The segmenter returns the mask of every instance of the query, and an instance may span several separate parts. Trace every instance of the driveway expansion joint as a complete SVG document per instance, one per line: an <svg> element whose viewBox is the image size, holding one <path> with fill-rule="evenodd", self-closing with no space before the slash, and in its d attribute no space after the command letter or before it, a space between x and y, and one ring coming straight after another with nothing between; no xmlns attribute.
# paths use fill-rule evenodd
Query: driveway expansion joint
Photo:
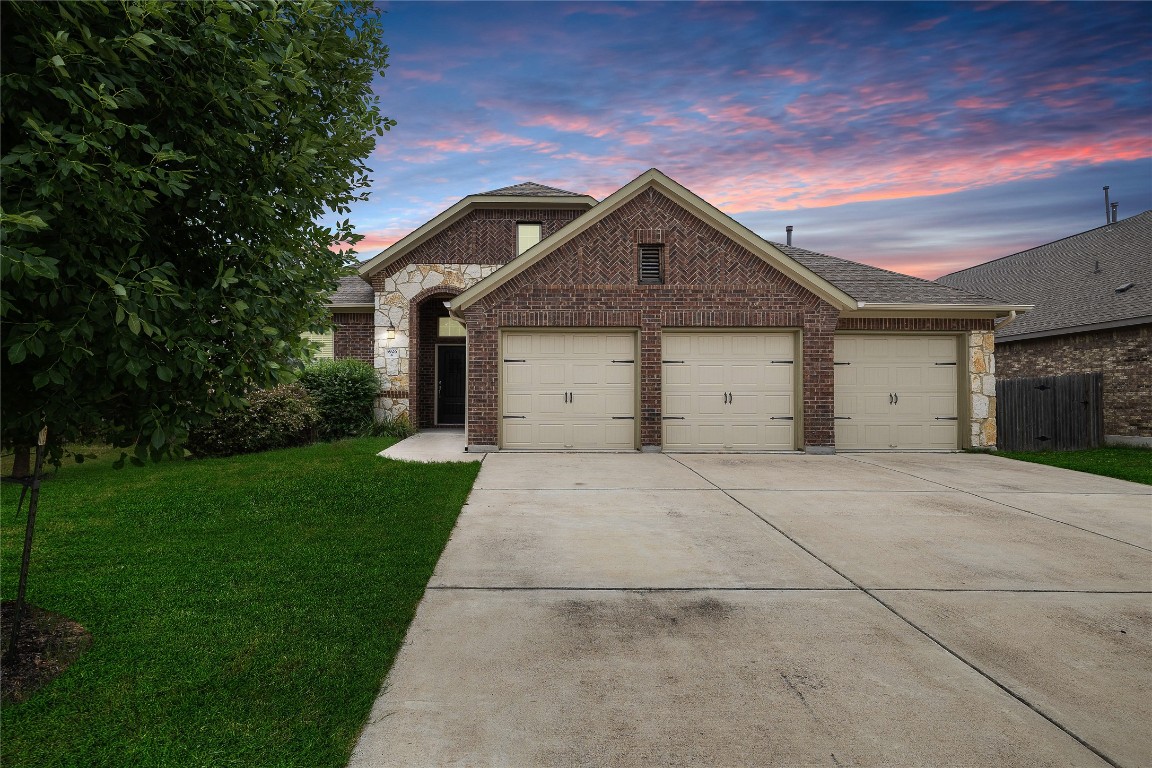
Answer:
<svg viewBox="0 0 1152 768"><path fill-rule="evenodd" d="M1152 552L1152 549L1121 539L1032 511L1015 506L996 499L992 499L975 492L954 487L938 481L929 479L901 469L884 466L886 470L903 474L927 482L932 483L956 492L965 494L1055 523L1127 545L1146 552ZM867 466L882 466L849 456L848 459ZM1009 491L997 493L1032 493L1025 491ZM1122 495L1144 496L1144 493L1120 494ZM1094 495L1117 495L1113 493L1098 493ZM1077 494L1081 495L1092 495L1094 494Z"/></svg>
<svg viewBox="0 0 1152 768"><path fill-rule="evenodd" d="M669 458L700 477L801 549L851 584L856 589L865 594L900 620L1012 698L1022 704L1114 768L1123 767L1044 710L1004 684L898 611L878 595L876 590L863 586L745 504L696 470L680 461L672 454ZM917 479L984 499L976 494L923 478ZM869 466L877 466L868 462L858 461ZM912 477L917 477L911 473L901 472ZM849 457L853 461L859 460Z"/></svg>

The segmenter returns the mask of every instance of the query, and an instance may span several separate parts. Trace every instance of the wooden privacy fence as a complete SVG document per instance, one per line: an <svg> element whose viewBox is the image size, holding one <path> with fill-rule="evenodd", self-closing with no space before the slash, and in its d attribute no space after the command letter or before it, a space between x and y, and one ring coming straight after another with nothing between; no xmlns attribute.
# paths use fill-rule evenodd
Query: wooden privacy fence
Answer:
<svg viewBox="0 0 1152 768"><path fill-rule="evenodd" d="M1098 447L1103 443L1102 373L1006 379L997 380L997 446L1003 450L1033 451L1038 450L1073 450Z"/></svg>

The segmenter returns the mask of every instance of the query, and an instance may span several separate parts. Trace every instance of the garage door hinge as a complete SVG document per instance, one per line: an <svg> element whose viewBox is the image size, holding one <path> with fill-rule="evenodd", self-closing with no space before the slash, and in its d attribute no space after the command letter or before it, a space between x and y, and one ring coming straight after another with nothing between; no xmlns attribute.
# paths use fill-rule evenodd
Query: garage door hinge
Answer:
<svg viewBox="0 0 1152 768"><path fill-rule="evenodd" d="M663 416L662 419L665 420L684 420L685 418L686 417L676 416Z"/></svg>
<svg viewBox="0 0 1152 768"><path fill-rule="evenodd" d="M501 418L508 419L525 419L528 417L521 415L505 415Z"/></svg>
<svg viewBox="0 0 1152 768"><path fill-rule="evenodd" d="M794 417L788 416L774 416L769 418L771 420L794 420Z"/></svg>
<svg viewBox="0 0 1152 768"><path fill-rule="evenodd" d="M521 363L526 362L526 359L504 359L504 361L502 362L509 363Z"/></svg>
<svg viewBox="0 0 1152 768"><path fill-rule="evenodd" d="M936 362L935 365L938 366L956 366L958 362Z"/></svg>

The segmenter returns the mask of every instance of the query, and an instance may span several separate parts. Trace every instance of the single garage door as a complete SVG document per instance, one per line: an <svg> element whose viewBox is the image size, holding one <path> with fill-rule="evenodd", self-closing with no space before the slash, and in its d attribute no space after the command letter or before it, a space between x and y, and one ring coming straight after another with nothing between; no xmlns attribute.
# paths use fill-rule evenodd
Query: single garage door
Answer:
<svg viewBox="0 0 1152 768"><path fill-rule="evenodd" d="M633 332L583 332L507 331L503 334L502 361L502 447L506 449L580 449L631 450L636 448L635 410L636 406L636 338Z"/></svg>
<svg viewBox="0 0 1152 768"><path fill-rule="evenodd" d="M958 340L951 336L837 335L835 345L835 440L838 449L956 449L959 445L958 416Z"/></svg>
<svg viewBox="0 0 1152 768"><path fill-rule="evenodd" d="M795 446L795 335L790 333L730 332L665 332L663 336L662 365L663 407L663 449L670 451L752 451L793 450Z"/></svg>

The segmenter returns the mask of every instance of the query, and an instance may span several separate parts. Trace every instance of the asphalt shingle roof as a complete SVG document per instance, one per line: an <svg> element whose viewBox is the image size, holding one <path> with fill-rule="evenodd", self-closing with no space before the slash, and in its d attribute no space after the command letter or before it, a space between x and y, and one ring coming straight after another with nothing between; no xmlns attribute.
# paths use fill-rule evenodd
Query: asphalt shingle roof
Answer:
<svg viewBox="0 0 1152 768"><path fill-rule="evenodd" d="M361 277L354 275L340 278L338 288L329 298L329 304L338 306L351 305L373 305L375 298L372 286Z"/></svg>
<svg viewBox="0 0 1152 768"><path fill-rule="evenodd" d="M938 282L996 297L1011 303L1035 304L1035 309L1021 316L997 335L1001 339L1152 316L1152 210L1127 219L941 277ZM1133 283L1130 289L1118 294L1116 288Z"/></svg>
<svg viewBox="0 0 1152 768"><path fill-rule="evenodd" d="M981 294L952 287L891 271L779 243L772 243L776 248L858 301L874 303L906 303L978 305L994 305L1002 302Z"/></svg>
<svg viewBox="0 0 1152 768"><path fill-rule="evenodd" d="M561 196L584 197L584 194L559 189L532 182L525 182L481 193L486 196L513 196L536 197L550 197Z"/></svg>

